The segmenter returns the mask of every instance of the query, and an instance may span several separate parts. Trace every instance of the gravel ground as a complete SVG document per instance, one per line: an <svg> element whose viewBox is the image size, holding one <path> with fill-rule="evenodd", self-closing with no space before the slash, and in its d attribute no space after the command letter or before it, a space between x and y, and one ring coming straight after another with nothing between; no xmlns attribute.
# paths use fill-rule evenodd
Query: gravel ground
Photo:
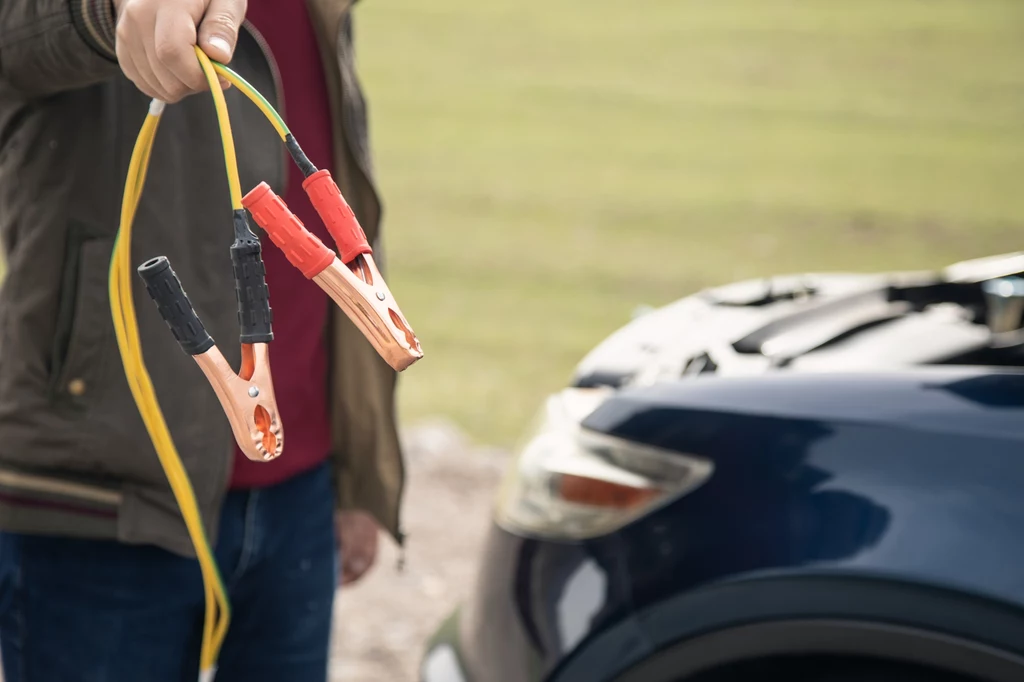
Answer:
<svg viewBox="0 0 1024 682"><path fill-rule="evenodd" d="M489 524L494 492L508 460L504 453L472 446L456 428L444 422L430 422L408 429L405 433L409 482L404 513L408 537L403 570L397 570L399 554L392 542L383 543L378 566L359 583L338 593L336 604L336 624L330 682L415 682L423 644L440 622L473 586L480 545Z"/></svg>

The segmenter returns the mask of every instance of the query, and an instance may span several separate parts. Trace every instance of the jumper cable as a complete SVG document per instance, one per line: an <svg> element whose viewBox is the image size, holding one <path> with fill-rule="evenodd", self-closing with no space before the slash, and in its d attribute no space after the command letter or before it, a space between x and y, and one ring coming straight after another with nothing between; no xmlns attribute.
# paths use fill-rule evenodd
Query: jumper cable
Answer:
<svg viewBox="0 0 1024 682"><path fill-rule="evenodd" d="M327 170L317 170L308 160L279 114L255 88L226 66L213 62L197 46L195 50L213 97L223 144L232 209L234 241L230 248L238 306L242 363L236 374L202 324L169 261L161 256L147 260L137 269L162 316L184 351L193 357L209 381L225 413L241 451L252 460L267 461L282 455L285 438L275 399L269 363L269 343L273 340L272 317L259 239L249 228L246 208L294 266L329 294L394 370L402 371L424 356L419 343L378 270L364 232ZM199 680L211 680L230 617L230 607L190 480L170 435L143 358L131 286L131 232L164 102L153 100L139 133L128 170L119 227L111 260L109 290L114 328L129 387L181 512L201 568L206 599L206 611L201 649ZM264 182L242 197L228 113L218 74L236 86L265 114L306 178L303 187L339 248L340 258L304 227Z"/></svg>

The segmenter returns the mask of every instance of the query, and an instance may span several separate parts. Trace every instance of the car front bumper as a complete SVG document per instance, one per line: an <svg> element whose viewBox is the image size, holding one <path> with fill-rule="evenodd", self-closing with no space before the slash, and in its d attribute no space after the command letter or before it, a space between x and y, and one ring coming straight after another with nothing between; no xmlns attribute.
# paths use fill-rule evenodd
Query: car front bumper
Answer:
<svg viewBox="0 0 1024 682"><path fill-rule="evenodd" d="M420 665L419 682L472 682L464 667L459 653L458 628L460 609L455 609L438 629L427 644L426 652Z"/></svg>
<svg viewBox="0 0 1024 682"><path fill-rule="evenodd" d="M475 590L467 601L441 625L428 644L420 669L420 682L536 682L546 679L596 631L627 613L628 582L615 535L584 543L556 542L525 539L493 525L481 554L482 560Z"/></svg>

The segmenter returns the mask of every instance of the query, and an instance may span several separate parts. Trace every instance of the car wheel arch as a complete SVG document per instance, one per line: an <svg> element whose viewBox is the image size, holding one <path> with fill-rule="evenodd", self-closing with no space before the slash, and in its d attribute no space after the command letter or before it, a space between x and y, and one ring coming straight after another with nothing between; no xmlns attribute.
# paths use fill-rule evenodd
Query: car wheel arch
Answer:
<svg viewBox="0 0 1024 682"><path fill-rule="evenodd" d="M912 664L991 682L1018 682L1024 674L1024 658L961 638L919 629L868 622L811 619L750 624L706 634L665 649L615 678L613 682L682 682L726 665L792 656L827 656L848 659L879 659L901 664Z"/></svg>
<svg viewBox="0 0 1024 682"><path fill-rule="evenodd" d="M1024 609L986 597L952 589L902 580L846 575L808 575L749 579L704 586L646 608L632 617L589 638L550 678L548 682L577 682L581 680L609 682L674 682L693 674L744 659L805 654L874 657L940 666L950 672L984 672L990 682L1014 682L1024 679ZM669 676L656 677L658 670ZM619 653L617 662L610 652Z"/></svg>

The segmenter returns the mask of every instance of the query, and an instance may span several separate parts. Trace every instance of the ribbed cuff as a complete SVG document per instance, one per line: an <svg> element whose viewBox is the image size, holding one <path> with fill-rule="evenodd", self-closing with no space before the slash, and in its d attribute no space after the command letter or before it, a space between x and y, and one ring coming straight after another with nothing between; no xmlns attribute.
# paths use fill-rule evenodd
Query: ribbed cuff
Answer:
<svg viewBox="0 0 1024 682"><path fill-rule="evenodd" d="M69 0L73 23L85 42L100 54L108 59L116 61L115 38L116 15L113 0Z"/></svg>

